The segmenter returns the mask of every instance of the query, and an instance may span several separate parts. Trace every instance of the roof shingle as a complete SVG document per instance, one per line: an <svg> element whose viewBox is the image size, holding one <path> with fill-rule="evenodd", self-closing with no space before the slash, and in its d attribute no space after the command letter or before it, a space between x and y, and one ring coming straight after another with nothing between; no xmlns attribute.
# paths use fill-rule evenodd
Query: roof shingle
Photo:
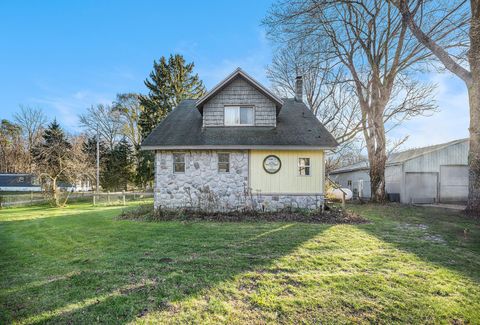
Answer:
<svg viewBox="0 0 480 325"><path fill-rule="evenodd" d="M285 99L281 110L277 117L277 127L202 127L202 116L196 107L196 100L184 100L148 135L142 143L142 150L166 149L227 148L231 148L288 147L303 149L312 148L310 149L332 148L338 145L333 137L306 106L303 102L299 102L292 99Z"/></svg>

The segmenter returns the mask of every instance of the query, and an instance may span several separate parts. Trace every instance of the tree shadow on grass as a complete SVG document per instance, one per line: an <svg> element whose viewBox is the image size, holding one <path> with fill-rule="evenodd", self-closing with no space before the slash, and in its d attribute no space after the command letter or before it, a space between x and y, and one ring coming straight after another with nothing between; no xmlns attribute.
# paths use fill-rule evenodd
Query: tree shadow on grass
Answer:
<svg viewBox="0 0 480 325"><path fill-rule="evenodd" d="M424 261L458 272L480 284L480 222L464 215L460 212L434 208L412 207L395 204L381 206L375 205L353 206L354 210L369 218L373 223L357 226L385 242L389 243L402 250L415 255Z"/></svg>
<svg viewBox="0 0 480 325"><path fill-rule="evenodd" d="M127 323L148 312L169 308L171 302L183 300L243 272L268 265L291 252L297 247L328 228L330 226L293 223L190 223L172 222L150 223L114 220L89 211L63 217L49 219L0 222L1 245L5 248L0 258L3 271L0 296L0 321L6 323L17 321L21 323ZM35 229L27 234L33 238L21 237L31 228Z"/></svg>

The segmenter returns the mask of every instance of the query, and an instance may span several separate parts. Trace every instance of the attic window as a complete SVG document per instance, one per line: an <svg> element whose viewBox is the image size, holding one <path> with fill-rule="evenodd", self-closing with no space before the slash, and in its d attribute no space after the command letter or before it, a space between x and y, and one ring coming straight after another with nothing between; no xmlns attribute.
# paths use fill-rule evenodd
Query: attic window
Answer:
<svg viewBox="0 0 480 325"><path fill-rule="evenodd" d="M237 125L252 126L254 125L254 114L252 106L225 106L224 115L225 116L224 121L225 126L233 126Z"/></svg>

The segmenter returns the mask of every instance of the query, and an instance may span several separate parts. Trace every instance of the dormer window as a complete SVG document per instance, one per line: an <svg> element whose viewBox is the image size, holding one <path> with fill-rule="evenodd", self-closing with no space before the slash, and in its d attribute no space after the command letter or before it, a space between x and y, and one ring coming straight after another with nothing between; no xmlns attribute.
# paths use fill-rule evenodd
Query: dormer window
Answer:
<svg viewBox="0 0 480 325"><path fill-rule="evenodd" d="M227 126L254 126L254 111L253 106L225 106L224 111L224 124Z"/></svg>

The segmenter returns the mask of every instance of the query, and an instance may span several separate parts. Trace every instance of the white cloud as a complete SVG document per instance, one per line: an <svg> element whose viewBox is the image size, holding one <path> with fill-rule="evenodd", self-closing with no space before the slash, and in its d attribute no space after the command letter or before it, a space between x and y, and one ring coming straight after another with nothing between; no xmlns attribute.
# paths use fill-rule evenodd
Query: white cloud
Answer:
<svg viewBox="0 0 480 325"><path fill-rule="evenodd" d="M436 144L462 138L468 137L469 113L469 106L467 89L463 83L456 77L448 73L432 73L429 77L430 81L438 86L434 97L440 110L427 117L418 117L406 122L393 131L391 136L395 138L401 138L409 134L409 138L402 148L409 148L425 146Z"/></svg>
<svg viewBox="0 0 480 325"><path fill-rule="evenodd" d="M28 101L37 104L44 108L44 111L50 119L56 118L59 123L65 128L70 131L80 131L78 120L78 115L85 111L86 108L97 104L107 104L112 102L113 96L97 93L87 90L82 90L63 96L48 96L40 98L32 98Z"/></svg>

